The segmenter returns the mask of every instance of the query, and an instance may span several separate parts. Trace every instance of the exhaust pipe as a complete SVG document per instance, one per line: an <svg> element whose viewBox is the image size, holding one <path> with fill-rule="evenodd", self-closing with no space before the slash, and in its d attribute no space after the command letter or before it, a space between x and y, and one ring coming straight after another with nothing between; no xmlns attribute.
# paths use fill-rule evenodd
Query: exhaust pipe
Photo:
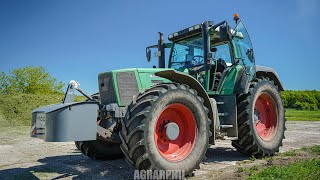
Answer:
<svg viewBox="0 0 320 180"><path fill-rule="evenodd" d="M158 68L165 68L165 45L163 35L161 32L157 32L159 33L158 48Z"/></svg>

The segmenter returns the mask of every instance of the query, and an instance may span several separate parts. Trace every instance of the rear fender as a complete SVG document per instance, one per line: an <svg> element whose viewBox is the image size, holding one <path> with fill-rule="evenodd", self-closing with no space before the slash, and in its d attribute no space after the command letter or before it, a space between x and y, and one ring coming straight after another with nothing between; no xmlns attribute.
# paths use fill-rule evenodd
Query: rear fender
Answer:
<svg viewBox="0 0 320 180"><path fill-rule="evenodd" d="M264 77L268 77L270 80L274 81L275 85L278 86L278 90L280 91L284 91L284 88L277 73L273 68L262 66L256 66L256 76Z"/></svg>

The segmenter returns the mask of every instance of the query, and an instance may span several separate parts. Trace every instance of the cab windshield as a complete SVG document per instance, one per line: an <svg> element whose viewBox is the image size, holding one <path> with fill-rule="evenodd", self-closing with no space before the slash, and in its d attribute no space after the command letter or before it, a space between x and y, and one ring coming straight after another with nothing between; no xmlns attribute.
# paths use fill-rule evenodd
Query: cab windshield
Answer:
<svg viewBox="0 0 320 180"><path fill-rule="evenodd" d="M204 53L203 44L203 40L201 35L198 35L198 36L187 38L174 43L173 47L172 47L169 67L173 68L174 69L181 69L190 68L202 65L204 64L204 59L203 55Z"/></svg>

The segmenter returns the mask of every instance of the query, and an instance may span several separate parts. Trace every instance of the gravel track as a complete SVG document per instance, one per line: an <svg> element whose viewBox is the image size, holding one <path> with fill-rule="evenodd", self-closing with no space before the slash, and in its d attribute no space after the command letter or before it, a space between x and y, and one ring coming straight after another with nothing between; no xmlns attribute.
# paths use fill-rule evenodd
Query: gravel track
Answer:
<svg viewBox="0 0 320 180"><path fill-rule="evenodd" d="M133 169L128 165L124 159L108 161L96 161L83 156L76 148L73 142L63 143L49 143L42 140L29 137L29 127L24 127L6 128L0 127L0 134L1 139L0 144L0 179L80 179L133 179ZM229 140L219 141L207 151L206 159L201 163L200 170L195 171L195 179L201 178L204 174L216 172L217 173L223 173L223 169L235 166L237 162L250 159L249 157L238 153L231 145ZM320 144L320 122L300 121L287 121L287 130L285 134L284 146L279 150L282 152L307 146Z"/></svg>

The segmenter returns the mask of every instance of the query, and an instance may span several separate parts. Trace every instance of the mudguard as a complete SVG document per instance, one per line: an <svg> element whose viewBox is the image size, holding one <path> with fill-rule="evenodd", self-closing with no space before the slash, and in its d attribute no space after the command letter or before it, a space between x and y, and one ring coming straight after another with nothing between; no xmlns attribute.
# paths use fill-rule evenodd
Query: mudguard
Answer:
<svg viewBox="0 0 320 180"><path fill-rule="evenodd" d="M273 80L275 84L276 85L278 86L278 90L280 91L284 91L284 88L277 73L274 69L270 67L260 66L256 66L256 76L260 76L267 77L271 80Z"/></svg>

